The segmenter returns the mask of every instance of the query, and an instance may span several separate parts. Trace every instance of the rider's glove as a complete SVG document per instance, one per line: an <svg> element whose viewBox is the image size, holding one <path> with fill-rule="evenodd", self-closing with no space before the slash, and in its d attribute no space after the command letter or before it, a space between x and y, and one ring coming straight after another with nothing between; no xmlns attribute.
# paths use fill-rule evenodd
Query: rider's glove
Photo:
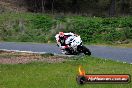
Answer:
<svg viewBox="0 0 132 88"><path fill-rule="evenodd" d="M65 46L61 46L61 49L69 48L69 46L67 45Z"/></svg>

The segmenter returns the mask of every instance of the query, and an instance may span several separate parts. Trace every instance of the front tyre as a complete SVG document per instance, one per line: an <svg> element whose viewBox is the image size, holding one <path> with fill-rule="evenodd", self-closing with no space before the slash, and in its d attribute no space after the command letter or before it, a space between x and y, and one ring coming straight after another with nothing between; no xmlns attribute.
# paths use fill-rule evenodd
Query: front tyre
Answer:
<svg viewBox="0 0 132 88"><path fill-rule="evenodd" d="M88 47L82 46L83 47L83 51L85 55L89 55L90 56L91 55L91 51L87 48Z"/></svg>
<svg viewBox="0 0 132 88"><path fill-rule="evenodd" d="M90 56L91 55L91 51L86 47L82 45L78 47L78 50L85 54L85 55L89 55Z"/></svg>

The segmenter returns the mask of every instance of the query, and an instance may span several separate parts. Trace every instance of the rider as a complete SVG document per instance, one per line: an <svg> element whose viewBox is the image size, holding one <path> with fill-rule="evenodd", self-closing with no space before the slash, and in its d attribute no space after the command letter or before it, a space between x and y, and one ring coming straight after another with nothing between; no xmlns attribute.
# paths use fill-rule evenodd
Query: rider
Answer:
<svg viewBox="0 0 132 88"><path fill-rule="evenodd" d="M65 40L72 36L78 36L76 34L69 32L71 33L58 32L60 33L55 36L57 43L58 46L62 49L70 48L69 47L68 43L67 45L66 42L64 41L67 41Z"/></svg>

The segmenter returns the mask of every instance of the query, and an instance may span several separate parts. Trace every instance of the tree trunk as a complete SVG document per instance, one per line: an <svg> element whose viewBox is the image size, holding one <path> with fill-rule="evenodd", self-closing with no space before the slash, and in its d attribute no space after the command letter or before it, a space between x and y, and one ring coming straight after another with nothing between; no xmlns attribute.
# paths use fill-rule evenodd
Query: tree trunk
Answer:
<svg viewBox="0 0 132 88"><path fill-rule="evenodd" d="M37 2L38 1L34 0L34 11L37 12Z"/></svg>
<svg viewBox="0 0 132 88"><path fill-rule="evenodd" d="M77 8L78 4L77 6L77 0L73 0L72 3L73 8L71 9L73 9L73 13L77 13L78 6Z"/></svg>
<svg viewBox="0 0 132 88"><path fill-rule="evenodd" d="M124 7L125 3L125 0L121 0L121 12L124 16L125 10L125 5Z"/></svg>
<svg viewBox="0 0 132 88"><path fill-rule="evenodd" d="M52 0L52 6L51 11L52 9L52 14L54 14L54 0Z"/></svg>
<svg viewBox="0 0 132 88"><path fill-rule="evenodd" d="M42 13L45 13L45 0L42 0Z"/></svg>
<svg viewBox="0 0 132 88"><path fill-rule="evenodd" d="M109 16L111 17L115 16L115 0L110 0L110 5Z"/></svg>

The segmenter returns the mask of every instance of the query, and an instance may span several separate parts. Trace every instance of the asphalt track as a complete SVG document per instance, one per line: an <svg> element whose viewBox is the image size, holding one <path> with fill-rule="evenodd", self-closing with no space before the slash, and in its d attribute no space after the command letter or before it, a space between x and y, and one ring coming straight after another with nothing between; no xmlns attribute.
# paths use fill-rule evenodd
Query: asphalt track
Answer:
<svg viewBox="0 0 132 88"><path fill-rule="evenodd" d="M132 48L120 48L101 46L87 46L90 50L92 52L92 56L97 57L103 58L106 59L111 59L117 61L123 62L126 63L131 63L132 65ZM25 51L29 51L39 53L50 53L57 54L61 54L61 53L60 49L55 45L57 44L37 44L27 43L23 43L7 42L0 42L0 50L14 50Z"/></svg>

